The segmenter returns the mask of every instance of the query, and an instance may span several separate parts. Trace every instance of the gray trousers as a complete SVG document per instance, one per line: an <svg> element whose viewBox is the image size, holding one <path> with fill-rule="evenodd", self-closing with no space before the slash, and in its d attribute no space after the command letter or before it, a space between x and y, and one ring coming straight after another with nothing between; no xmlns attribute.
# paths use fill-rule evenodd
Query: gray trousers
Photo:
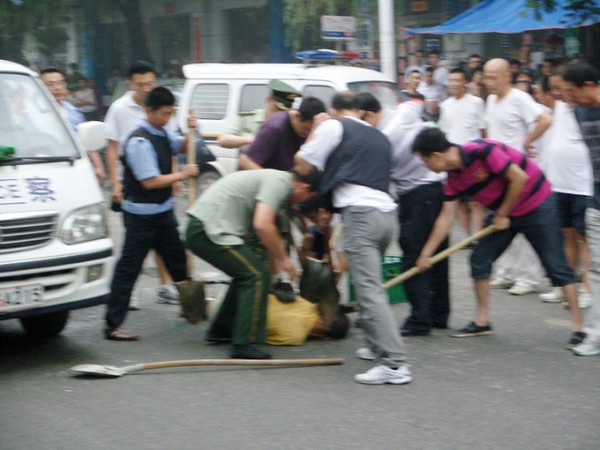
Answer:
<svg viewBox="0 0 600 450"><path fill-rule="evenodd" d="M344 249L347 255L349 270L352 276L356 295L360 306L360 322L367 345L375 353L378 363L394 368L405 364L406 356L404 344L392 309L388 301L387 293L382 284L382 257L393 236L396 220L395 211L385 213L371 207L356 206L345 208L342 213Z"/></svg>

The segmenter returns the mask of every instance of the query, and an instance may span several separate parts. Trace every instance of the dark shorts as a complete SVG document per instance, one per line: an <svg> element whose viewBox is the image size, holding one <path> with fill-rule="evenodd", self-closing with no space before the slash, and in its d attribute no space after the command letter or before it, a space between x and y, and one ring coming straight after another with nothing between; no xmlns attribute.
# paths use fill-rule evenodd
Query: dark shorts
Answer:
<svg viewBox="0 0 600 450"><path fill-rule="evenodd" d="M589 196L561 193L555 193L560 223L561 228L573 228L578 232L585 234L585 212L589 202Z"/></svg>

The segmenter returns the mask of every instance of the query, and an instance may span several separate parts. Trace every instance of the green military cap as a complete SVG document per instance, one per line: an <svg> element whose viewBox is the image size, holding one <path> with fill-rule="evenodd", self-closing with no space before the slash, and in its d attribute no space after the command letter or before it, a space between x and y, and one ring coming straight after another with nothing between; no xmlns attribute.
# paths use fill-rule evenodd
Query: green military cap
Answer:
<svg viewBox="0 0 600 450"><path fill-rule="evenodd" d="M267 86L271 89L272 93L271 95L275 102L278 109L283 110L289 110L292 106L295 99L302 96L300 92L290 85L280 80L271 80Z"/></svg>

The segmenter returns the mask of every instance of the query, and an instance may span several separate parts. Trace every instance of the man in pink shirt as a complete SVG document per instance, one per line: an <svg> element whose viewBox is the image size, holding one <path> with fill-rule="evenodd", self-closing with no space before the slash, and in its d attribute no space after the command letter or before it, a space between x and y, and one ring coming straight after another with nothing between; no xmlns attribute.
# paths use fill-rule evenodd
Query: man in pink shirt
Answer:
<svg viewBox="0 0 600 450"><path fill-rule="evenodd" d="M489 140L477 140L461 145L451 144L440 129L428 128L420 132L413 145L413 151L419 154L429 169L436 172L448 171L448 177L445 183L445 202L428 239L416 263L423 271L430 268L430 258L442 240L446 238L452 226L457 198L461 195L469 195L496 213L490 218L497 231L482 239L475 247L471 256L471 268L477 300L477 318L463 328L452 333L452 337L467 337L493 334L489 318L489 279L493 262L501 255L518 233L523 233L536 252L554 285L562 287L569 304L573 323L573 333L568 343L570 349L585 339L581 314L577 302L577 293L575 277L565 258L562 246L550 244L562 240L558 216L550 184L536 163L525 154L500 142Z"/></svg>

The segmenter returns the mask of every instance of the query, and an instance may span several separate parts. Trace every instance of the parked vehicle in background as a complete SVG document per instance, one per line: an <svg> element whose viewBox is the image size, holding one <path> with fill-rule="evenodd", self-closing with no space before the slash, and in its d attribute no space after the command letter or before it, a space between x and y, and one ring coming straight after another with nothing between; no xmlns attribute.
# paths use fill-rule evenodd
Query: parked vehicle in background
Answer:
<svg viewBox="0 0 600 450"><path fill-rule="evenodd" d="M104 125L100 122L81 123L83 144L76 138L58 110L51 95L35 73L20 65L0 60L0 150L0 208L0 320L19 318L27 333L36 336L50 336L61 332L67 322L70 310L105 303L109 294L109 278L112 274L113 244L108 234L106 205L91 164L85 151L97 151L105 144Z"/></svg>
<svg viewBox="0 0 600 450"><path fill-rule="evenodd" d="M352 66L317 64L311 63L305 64L192 64L184 65L183 72L186 79L179 105L178 125L185 133L186 127L185 119L187 111L191 108L200 122L200 130L217 160L202 166L198 184L200 192L219 177L237 170L238 166L239 149L226 149L218 146L216 142L218 135L227 131L234 123L240 114L248 114L255 110L264 108L265 100L270 94L267 84L270 80L277 79L286 82L301 92L304 97L311 96L318 97L329 106L335 92L346 90L358 92L370 92L378 98L384 107L395 107L400 99L400 93L395 83L377 71Z"/></svg>

